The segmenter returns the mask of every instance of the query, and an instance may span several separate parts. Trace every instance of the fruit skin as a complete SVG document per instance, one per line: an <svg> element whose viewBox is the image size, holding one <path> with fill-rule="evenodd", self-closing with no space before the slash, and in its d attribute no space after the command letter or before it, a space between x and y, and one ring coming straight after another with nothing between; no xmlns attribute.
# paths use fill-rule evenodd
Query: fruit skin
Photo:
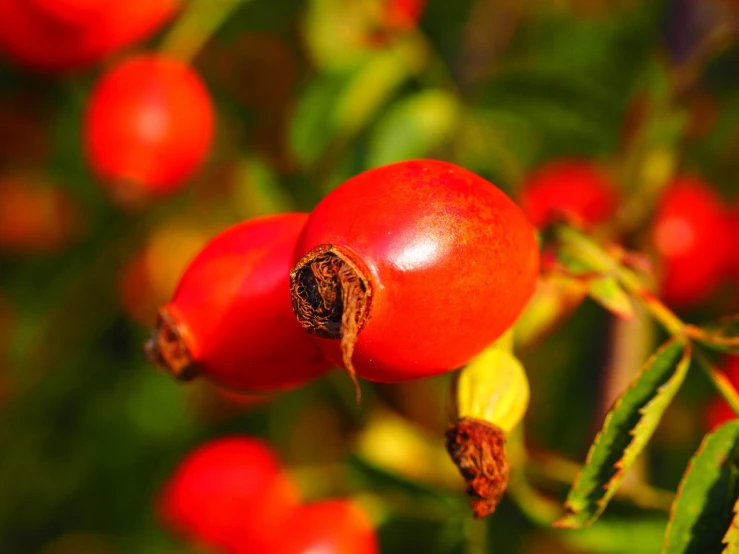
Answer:
<svg viewBox="0 0 739 554"><path fill-rule="evenodd" d="M211 240L190 263L180 279L171 301L163 306L173 320L188 349L195 371L220 385L242 391L265 391L292 387L325 373L332 364L325 360L295 319L291 306L289 290L289 271L297 238L307 218L305 213L285 213L252 219L230 227Z"/></svg>
<svg viewBox="0 0 739 554"><path fill-rule="evenodd" d="M367 515L358 506L347 500L335 499L304 505L294 510L286 522L285 530L274 545L274 554L377 554L379 550L373 526ZM238 551L238 554L247 554L253 550L247 548Z"/></svg>
<svg viewBox="0 0 739 554"><path fill-rule="evenodd" d="M357 375L372 381L395 382L442 373L464 365L510 327L532 294L538 274L539 254L533 227L518 207L501 191L481 177L453 164L432 160L411 160L376 168L349 179L325 197L313 210L300 236L295 252L296 261L318 246L333 243L366 271L371 291L369 318L359 333L352 360ZM338 364L342 359L341 344L335 339L316 339L324 354Z"/></svg>
<svg viewBox="0 0 739 554"><path fill-rule="evenodd" d="M658 203L651 229L651 237L660 268L661 294L667 303L677 308L696 304L703 300L715 290L726 274L730 249L730 231L726 210L717 194L708 184L698 177L684 175L673 180L665 189Z"/></svg>
<svg viewBox="0 0 739 554"><path fill-rule="evenodd" d="M145 54L128 58L108 71L96 85L90 97L85 118L84 139L87 157L96 175L112 188L112 194L126 201L136 201L149 196L164 196L176 192L199 167L208 153L214 133L214 114L210 97L200 77L187 65L174 58L159 54Z"/></svg>
<svg viewBox="0 0 739 554"><path fill-rule="evenodd" d="M729 214L730 236L730 242L736 245L739 240L739 204L735 204L731 209ZM730 248L729 261L729 269L732 280L737 285L739 285L739 248Z"/></svg>
<svg viewBox="0 0 739 554"><path fill-rule="evenodd" d="M157 512L162 523L171 531L192 541L221 549L226 552L236 552L239 545L250 544L253 554L272 553L275 538L284 527L284 521L298 505L299 497L294 484L284 472L271 448L260 440L241 436L230 436L212 440L196 448L181 461L167 481L158 499Z"/></svg>
<svg viewBox="0 0 739 554"><path fill-rule="evenodd" d="M29 68L42 71L63 71L81 68L101 60L112 53L145 38L157 30L178 11L182 0L160 0L113 2L98 2L102 7L94 6L95 1L47 0L0 0L0 49L15 61Z"/></svg>
<svg viewBox="0 0 739 554"><path fill-rule="evenodd" d="M523 184L519 202L523 210L533 223L540 228L558 216L564 216L585 227L593 227L609 219L615 211L618 203L618 196L614 187L607 175L594 164L585 160L568 159L554 161L544 165L533 172Z"/></svg>

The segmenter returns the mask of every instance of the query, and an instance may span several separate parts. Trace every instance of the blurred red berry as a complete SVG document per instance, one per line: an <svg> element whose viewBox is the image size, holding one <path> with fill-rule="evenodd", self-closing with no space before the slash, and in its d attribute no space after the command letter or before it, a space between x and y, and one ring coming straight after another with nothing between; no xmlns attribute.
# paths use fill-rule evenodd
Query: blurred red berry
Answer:
<svg viewBox="0 0 739 554"><path fill-rule="evenodd" d="M388 28L397 29L406 29L416 26L424 10L427 0L385 0L384 23Z"/></svg>
<svg viewBox="0 0 739 554"><path fill-rule="evenodd" d="M598 225L611 217L617 208L618 198L615 188L606 173L592 163L584 160L558 160L547 164L534 171L523 183L519 204L536 227L542 227L557 217L564 216L586 227Z"/></svg>
<svg viewBox="0 0 739 554"><path fill-rule="evenodd" d="M651 237L660 267L661 292L664 300L670 304L679 307L692 305L703 300L713 292L723 279L727 268L730 245L730 232L726 210L719 196L707 183L696 177L682 176L675 179L664 191L657 207L651 230Z"/></svg>
<svg viewBox="0 0 739 554"><path fill-rule="evenodd" d="M199 168L208 153L213 135L214 123L213 107L208 92L198 75L187 65L173 58L161 55L148 54L132 57L114 67L98 82L89 100L85 124L85 144L89 161L97 175L109 186L114 197L131 203L148 197L172 194Z"/></svg>
<svg viewBox="0 0 739 554"><path fill-rule="evenodd" d="M164 24L180 8L181 0L116 1L94 0L0 0L0 49L17 62L37 70L54 71L74 69L97 62L110 54L145 38Z"/></svg>
<svg viewBox="0 0 739 554"><path fill-rule="evenodd" d="M286 522L285 529L274 546L274 554L377 554L379 550L372 523L362 509L350 501L336 499L304 505L293 511ZM238 554L246 554L252 551L248 547L238 551Z"/></svg>
<svg viewBox="0 0 739 554"><path fill-rule="evenodd" d="M262 441L253 438L236 436L212 440L189 453L180 463L166 484L159 499L158 510L160 519L169 530L192 542L214 547L226 553L237 552L240 545L249 544L251 554L273 554L275 539L286 529L284 522L298 505L298 494L295 486L281 467L271 448Z"/></svg>
<svg viewBox="0 0 739 554"><path fill-rule="evenodd" d="M171 301L161 306L159 323L149 344L149 355L178 378L201 375L229 388L247 392L283 389L298 385L327 371L331 364L322 358L318 349L301 327L293 314L289 286L289 275L294 247L308 215L297 213L286 213L253 219L233 226L212 239L189 265L182 276Z"/></svg>
<svg viewBox="0 0 739 554"><path fill-rule="evenodd" d="M23 177L0 179L0 250L15 253L50 253L58 251L70 243L77 231L80 223L80 214L77 206L64 191L37 178Z"/></svg>
<svg viewBox="0 0 739 554"><path fill-rule="evenodd" d="M739 203L735 204L729 212L729 221L730 237L729 242L734 245L739 244ZM729 268L730 274L735 284L739 286L739 248L735 247L729 249Z"/></svg>

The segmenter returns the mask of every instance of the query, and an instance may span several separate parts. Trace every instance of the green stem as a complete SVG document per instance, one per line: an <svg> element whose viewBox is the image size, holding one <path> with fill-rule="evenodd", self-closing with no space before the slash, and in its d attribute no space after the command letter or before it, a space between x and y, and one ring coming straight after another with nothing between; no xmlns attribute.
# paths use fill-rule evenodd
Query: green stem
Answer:
<svg viewBox="0 0 739 554"><path fill-rule="evenodd" d="M563 251L584 264L593 271L615 277L624 289L641 302L658 322L673 336L685 337L685 324L650 291L634 272L625 267L604 249L585 235L573 228L565 225L557 225L554 231L557 238L561 243Z"/></svg>
<svg viewBox="0 0 739 554"><path fill-rule="evenodd" d="M729 405L736 415L739 416L739 394L725 373L715 367L708 357L695 346L694 347L693 358L697 361L719 393Z"/></svg>
<svg viewBox="0 0 739 554"><path fill-rule="evenodd" d="M487 520L470 518L466 526L465 532L467 540L467 546L465 550L466 554L486 554L487 550Z"/></svg>
<svg viewBox="0 0 739 554"><path fill-rule="evenodd" d="M161 43L160 51L165 52L184 61L191 61L203 47L220 26L247 0L190 0L184 13L177 20Z"/></svg>

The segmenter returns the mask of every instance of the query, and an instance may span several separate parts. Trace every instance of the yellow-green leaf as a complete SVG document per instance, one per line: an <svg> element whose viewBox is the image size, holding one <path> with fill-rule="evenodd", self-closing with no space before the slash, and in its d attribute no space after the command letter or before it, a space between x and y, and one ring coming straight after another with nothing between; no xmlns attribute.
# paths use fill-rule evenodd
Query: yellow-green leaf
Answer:
<svg viewBox="0 0 739 554"><path fill-rule="evenodd" d="M733 509L739 494L737 465L739 444L739 421L730 421L705 437L696 453L691 460L679 487L677 495L672 507L662 554L703 554L717 552L736 552L736 531L727 533L735 517ZM734 550L723 546L725 536L734 543Z"/></svg>
<svg viewBox="0 0 739 554"><path fill-rule="evenodd" d="M588 280L588 295L605 308L614 314L625 319L631 319L633 316L633 305L629 296L623 289L615 278L611 276L599 276Z"/></svg>
<svg viewBox="0 0 739 554"><path fill-rule="evenodd" d="M665 343L646 363L626 392L622 394L605 418L603 425L590 448L585 464L572 487L565 502L566 515L553 524L557 527L576 528L591 524L602 513L618 487L627 471L646 445L665 410L684 380L690 361L690 346L672 338Z"/></svg>

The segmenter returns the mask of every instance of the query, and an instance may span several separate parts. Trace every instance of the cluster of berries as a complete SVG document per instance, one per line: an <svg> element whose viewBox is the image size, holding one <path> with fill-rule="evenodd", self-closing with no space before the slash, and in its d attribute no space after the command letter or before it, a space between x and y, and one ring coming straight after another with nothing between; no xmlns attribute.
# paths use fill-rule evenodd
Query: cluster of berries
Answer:
<svg viewBox="0 0 739 554"><path fill-rule="evenodd" d="M669 305L678 308L693 307L704 301L730 276L739 284L739 249L732 248L732 243L739 234L739 209L728 208L714 188L700 178L689 174L680 174L667 183L658 199L648 232L649 244L645 246L654 252L661 296ZM620 205L618 190L608 173L594 163L582 160L559 160L543 166L531 174L523 185L520 204L535 225L541 227L553 218L564 216L587 229L611 223Z"/></svg>

